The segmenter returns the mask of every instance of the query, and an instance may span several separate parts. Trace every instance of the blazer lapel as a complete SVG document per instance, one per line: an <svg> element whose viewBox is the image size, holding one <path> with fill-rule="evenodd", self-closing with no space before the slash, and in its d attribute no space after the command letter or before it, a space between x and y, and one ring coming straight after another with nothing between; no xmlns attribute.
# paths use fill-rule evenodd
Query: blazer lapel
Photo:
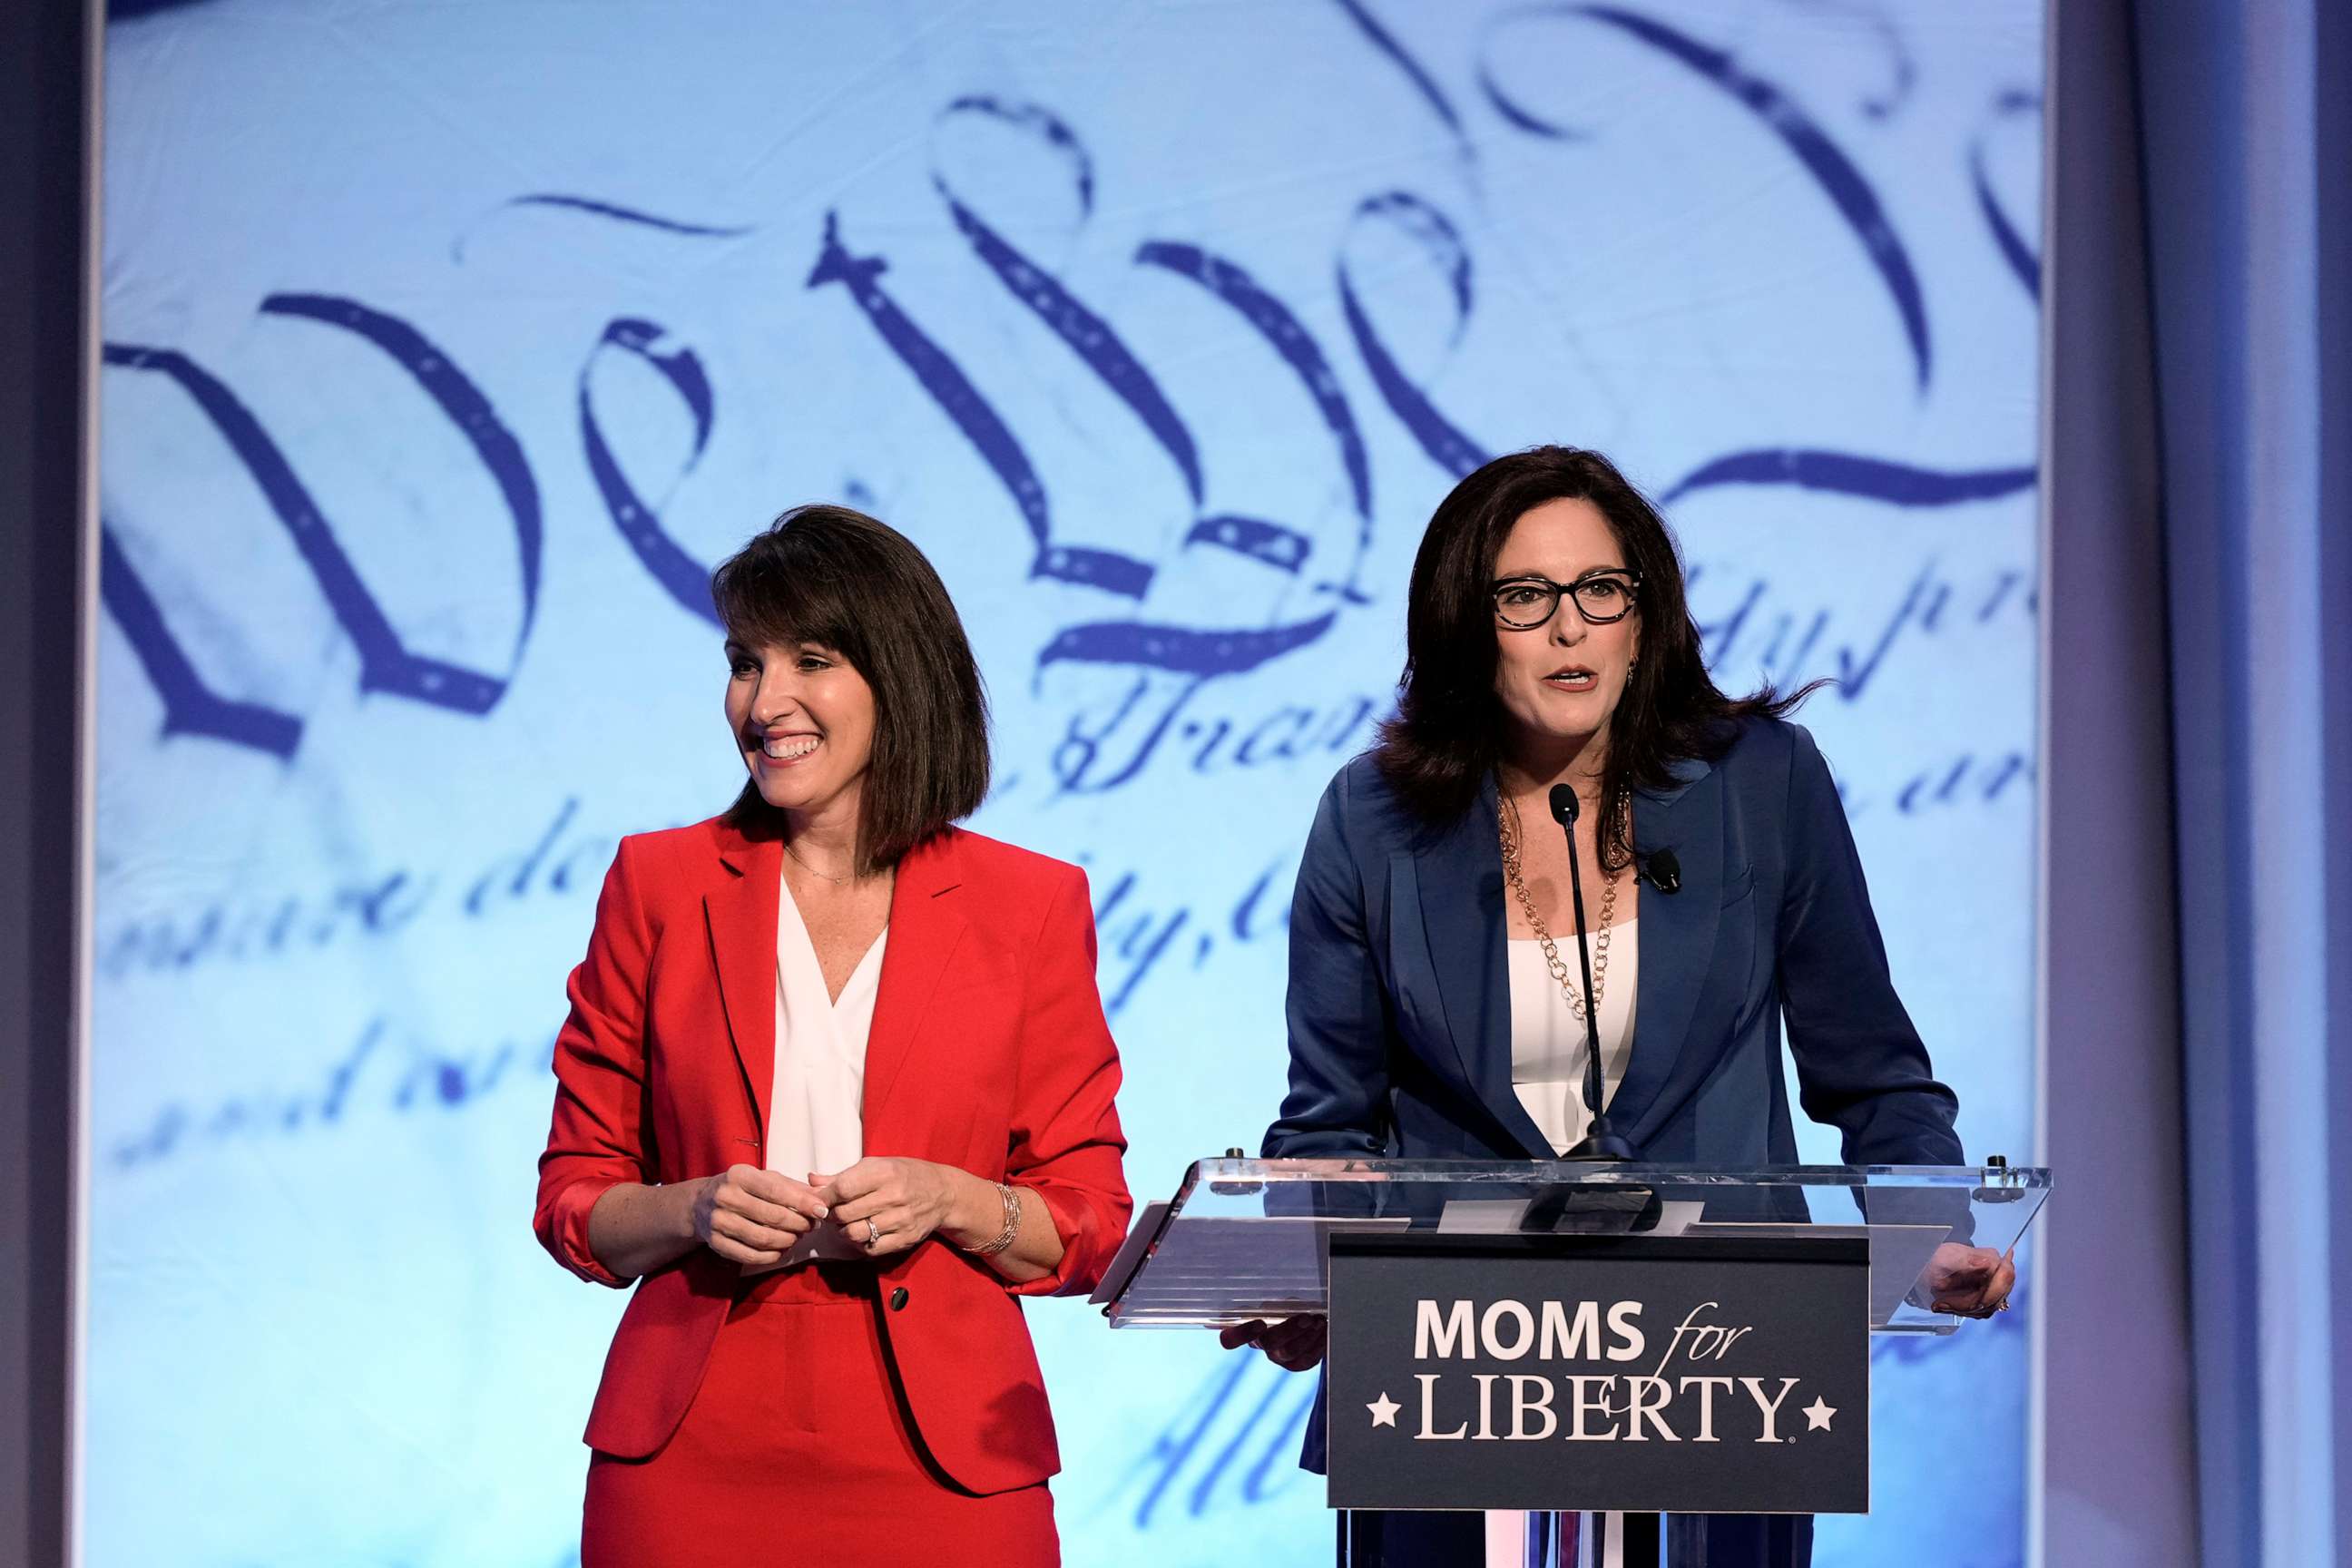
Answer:
<svg viewBox="0 0 2352 1568"><path fill-rule="evenodd" d="M952 828L914 847L900 861L892 892L888 934L866 1047L862 1116L869 1148L875 1143L874 1129L884 1112L937 988L969 924L955 893L961 883L961 861Z"/></svg>
<svg viewBox="0 0 2352 1568"><path fill-rule="evenodd" d="M1414 852L1411 869L1425 942L1432 957L1445 1026L1467 1082L1496 1121L1532 1155L1548 1159L1555 1152L1517 1096L1512 1079L1509 993L1496 787L1489 778L1472 809L1454 826L1423 842Z"/></svg>
<svg viewBox="0 0 2352 1568"><path fill-rule="evenodd" d="M1724 863L1720 783L1704 762L1678 765L1676 785L1664 791L1635 791L1633 798L1633 836L1638 855L1670 848L1680 864L1681 886L1673 895L1645 887L1638 902L1640 930L1633 1046L1626 1073L1608 1108L1613 1122L1638 1148L1651 1130L1643 1124L1683 1050L1713 953L1720 913Z"/></svg>
<svg viewBox="0 0 2352 1568"><path fill-rule="evenodd" d="M782 856L779 839L754 839L723 823L717 829L726 879L704 896L711 950L728 1027L753 1108L761 1147L764 1150L774 1073L777 943Z"/></svg>

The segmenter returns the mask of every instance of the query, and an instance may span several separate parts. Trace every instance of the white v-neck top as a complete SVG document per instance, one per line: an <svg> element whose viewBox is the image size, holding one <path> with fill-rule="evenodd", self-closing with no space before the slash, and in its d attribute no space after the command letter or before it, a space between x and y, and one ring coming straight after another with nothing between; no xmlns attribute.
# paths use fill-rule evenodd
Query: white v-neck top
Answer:
<svg viewBox="0 0 2352 1568"><path fill-rule="evenodd" d="M1588 1032L1551 973L1538 940L1507 940L1513 1084L1516 1094L1558 1154L1582 1140L1591 1121L1582 1097L1588 1053ZM1603 1108L1610 1103L1625 1073L1633 1037L1639 958L1638 919L1614 925L1599 1011ZM1573 934L1555 942L1580 996Z"/></svg>
<svg viewBox="0 0 2352 1568"><path fill-rule="evenodd" d="M887 934L887 925L849 976L837 1000L829 995L811 936L788 887L781 877L777 944L774 1066L765 1155L765 1167L803 1182L812 1173L835 1174L862 1157L862 1094L866 1053ZM818 1258L856 1258L866 1254L831 1225L819 1224L787 1254L778 1268Z"/></svg>

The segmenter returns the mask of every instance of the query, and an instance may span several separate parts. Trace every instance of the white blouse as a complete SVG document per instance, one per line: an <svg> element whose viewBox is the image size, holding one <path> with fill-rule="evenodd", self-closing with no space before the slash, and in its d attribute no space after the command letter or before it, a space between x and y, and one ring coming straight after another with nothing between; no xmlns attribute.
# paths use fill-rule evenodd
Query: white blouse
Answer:
<svg viewBox="0 0 2352 1568"><path fill-rule="evenodd" d="M1507 941L1514 1089L1556 1154L1564 1152L1582 1139L1590 1120L1583 1096L1589 1035L1546 963L1539 941L1530 938ZM1603 1108L1612 1100L1629 1061L1634 1028L1638 962L1638 919L1612 926L1609 964L1599 1010ZM1486 1564L1517 1564L1525 1548L1525 1514L1491 1510L1486 1513ZM1623 1561L1623 1514L1606 1514L1593 1561L1607 1568L1619 1568ZM1554 942L1581 996L1573 932Z"/></svg>
<svg viewBox="0 0 2352 1568"><path fill-rule="evenodd" d="M866 1047L887 940L887 925L857 964L836 999L829 995L813 942L788 886L780 886L777 950L774 1066L764 1166L801 1182L813 1173L835 1174L862 1157L862 1090ZM815 1258L856 1258L866 1254L835 1226L819 1224L774 1267L785 1267Z"/></svg>
<svg viewBox="0 0 2352 1568"><path fill-rule="evenodd" d="M1539 941L1530 938L1507 940L1513 1081L1515 1092L1557 1154L1582 1140L1590 1120L1583 1096L1588 1049L1586 1023L1576 1016L1547 964ZM1605 1109L1622 1081L1633 1046L1638 969L1638 919L1612 926L1608 970L1601 984L1599 1023L1603 1075L1602 1102ZM1573 932L1554 941L1581 996Z"/></svg>

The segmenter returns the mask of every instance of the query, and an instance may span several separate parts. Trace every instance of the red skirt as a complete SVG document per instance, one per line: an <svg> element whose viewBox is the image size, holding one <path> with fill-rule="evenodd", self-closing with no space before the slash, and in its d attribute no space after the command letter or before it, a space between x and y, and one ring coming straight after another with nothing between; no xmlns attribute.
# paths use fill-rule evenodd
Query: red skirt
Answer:
<svg viewBox="0 0 2352 1568"><path fill-rule="evenodd" d="M857 1568L952 1561L961 1568L1055 1568L1060 1555L1047 1485L976 1496L947 1479L921 1447L884 1347L875 1273L858 1264L813 1265L757 1278L731 1307L698 1392L672 1438L652 1457L635 1461L593 1453L588 1473L583 1531L582 1568Z"/></svg>

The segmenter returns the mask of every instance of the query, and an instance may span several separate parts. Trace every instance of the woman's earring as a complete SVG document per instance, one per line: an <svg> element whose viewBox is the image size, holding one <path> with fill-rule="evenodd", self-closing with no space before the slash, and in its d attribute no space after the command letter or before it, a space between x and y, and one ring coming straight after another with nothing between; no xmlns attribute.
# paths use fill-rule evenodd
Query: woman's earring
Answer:
<svg viewBox="0 0 2352 1568"><path fill-rule="evenodd" d="M1626 684L1629 689L1633 682L1635 670L1638 668L1638 659L1629 660L1627 679Z"/></svg>

